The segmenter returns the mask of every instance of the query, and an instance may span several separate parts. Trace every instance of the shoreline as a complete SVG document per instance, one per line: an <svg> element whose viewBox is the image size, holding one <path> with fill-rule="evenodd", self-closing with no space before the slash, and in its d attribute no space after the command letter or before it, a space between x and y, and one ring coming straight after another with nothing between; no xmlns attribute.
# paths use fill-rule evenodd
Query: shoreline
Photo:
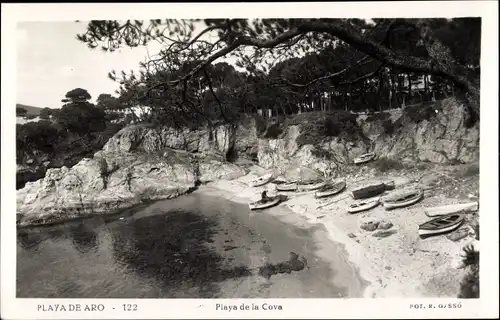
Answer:
<svg viewBox="0 0 500 320"><path fill-rule="evenodd" d="M276 207L255 213L275 215L277 208L283 207L294 213L295 217L287 219L289 223L300 224L301 220L310 224L321 224L326 230L329 240L343 248L347 252L346 259L356 270L361 278L369 283L364 289L363 298L414 297L444 297L457 298L460 282L466 271L459 267L461 249L468 244L478 246L479 241L470 237L454 242L441 235L424 240L418 237L418 224L430 219L423 213L422 206L457 202L458 199L446 198L439 194L427 195L421 202L409 207L388 211L379 206L369 211L353 215L347 214L347 206L354 201L347 197L350 187L357 184L352 177L347 177L347 190L335 196L321 200L314 199L314 192L287 193L290 198ZM210 183L204 187L200 188L198 192L207 193L240 203L246 203L257 200L264 189L275 194L272 182L260 187L250 187L247 183L265 171L257 166L245 176L232 180L222 180ZM364 231L359 228L360 221L387 219L395 225L388 231L395 230L388 237L378 238L373 236L374 232ZM393 176L387 176L383 179L372 178L381 181L394 180L397 188L415 185L415 180ZM327 207L319 208L325 203L341 200Z"/></svg>
<svg viewBox="0 0 500 320"><path fill-rule="evenodd" d="M287 223L300 227L304 225L321 225L325 230L328 241L319 240L320 244L332 243L346 253L344 261L353 267L360 279L368 283L364 288L363 298L413 297L442 297L457 298L460 283L467 270L460 268L462 248L470 243L479 248L479 241L473 238L473 232L468 233L463 239L452 241L443 236L432 237L426 240L420 239L418 233L418 225L429 220L422 208L464 202L467 194L476 189L474 178L462 184L443 180L446 174L432 170L425 170L418 173L395 171L383 174L383 178L375 176L374 170L362 170L356 174L348 174L344 176L347 184L347 189L337 195L323 199L315 199L314 192L301 192L281 193L289 195L288 200L273 208L251 214L269 214ZM397 189L417 186L424 190L425 195L423 200L409 207L386 211L380 206L358 214L347 214L347 208L354 200L348 196L351 188L370 181L377 182L393 180ZM218 180L203 184L193 191L244 204L258 199L262 190L268 190L270 194L276 193L272 182L259 187L251 187L247 184L255 178L270 171L255 165L247 170L247 174L232 180ZM389 234L382 237L374 236L378 231L373 232L360 229L361 222L388 220L394 226L387 230ZM132 206L115 212L99 213L98 216L109 217L135 211L138 206ZM43 225L17 225L17 229L43 227ZM334 264L334 260L324 252L322 257ZM141 205L146 205L166 199L156 199ZM61 219L60 224L72 219ZM78 218L87 218L87 215Z"/></svg>
<svg viewBox="0 0 500 320"><path fill-rule="evenodd" d="M286 219L288 223L301 227L304 222L307 224L320 224L324 230L329 240L335 245L339 247L340 251L344 251L344 259L357 274L361 280L366 282L360 298L365 298L370 297L371 292L375 290L376 283L376 277L372 276L370 270L360 266L368 266L366 259L356 259L357 255L352 254L359 251L352 243L346 234L342 236L343 232L334 226L327 226L319 221L313 221L309 215L293 206L287 206L286 203L278 206L284 205L287 211L294 213L298 219ZM235 180L222 181L213 182L204 187L199 189L198 192L207 195L223 198L226 200L236 202L242 204L246 204L255 197L250 196L249 191L264 190L266 186L257 187L241 186L246 189L235 191ZM274 214L278 207L273 207L260 212L263 214L270 214L275 216L279 219L283 217ZM323 258L332 259L320 254L319 255ZM241 196L242 193L247 196ZM258 211L256 214L260 214Z"/></svg>

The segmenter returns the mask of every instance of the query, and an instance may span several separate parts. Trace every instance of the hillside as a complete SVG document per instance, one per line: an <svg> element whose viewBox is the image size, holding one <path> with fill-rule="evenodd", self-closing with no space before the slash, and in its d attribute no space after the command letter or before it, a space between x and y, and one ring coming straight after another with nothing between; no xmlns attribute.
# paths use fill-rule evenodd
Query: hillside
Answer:
<svg viewBox="0 0 500 320"><path fill-rule="evenodd" d="M26 110L27 110L27 115L36 116L38 116L40 112L43 108L37 107L21 104L17 103L19 104L16 104L16 108L22 108Z"/></svg>

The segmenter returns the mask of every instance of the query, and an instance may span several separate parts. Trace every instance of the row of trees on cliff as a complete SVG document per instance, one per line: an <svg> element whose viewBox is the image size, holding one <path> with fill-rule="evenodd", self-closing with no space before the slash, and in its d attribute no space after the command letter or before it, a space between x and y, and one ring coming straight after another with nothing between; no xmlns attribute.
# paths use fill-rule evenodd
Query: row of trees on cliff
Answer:
<svg viewBox="0 0 500 320"><path fill-rule="evenodd" d="M141 64L139 73L110 71L109 77L120 84L117 101L111 109L146 107L151 110L151 120L176 126L222 120L231 122L243 113L253 113L271 110L273 115L297 113L306 110L380 110L437 99L449 94L464 95L472 112L478 112L479 91L481 18L458 18L454 19L374 19L370 21L359 19L230 19L124 21L90 21L84 34L77 35L78 39L93 49L99 47L105 51L113 51L123 46L136 47L154 40L166 45L158 55ZM232 57L238 70L232 65L216 62L220 57Z"/></svg>
<svg viewBox="0 0 500 320"><path fill-rule="evenodd" d="M273 115L290 114L311 110L380 110L426 101L449 94L464 94L472 111L477 113L479 87L481 19L477 18L460 18L456 19L374 19L370 22L359 19L236 19L117 21L90 21L85 33L76 37L91 48L101 47L105 51L113 51L122 46L137 47L155 39L166 46L157 56L141 64L139 72L110 72L108 76L121 84L116 96L102 93L93 105L88 91L78 88L67 93L61 109L43 109L40 115L42 121L18 126L18 159L25 159L30 152L54 153L76 137L94 138L95 133L102 132L113 122L152 121L176 127L237 120L240 115L271 111ZM234 66L217 60L223 56L232 57L235 62ZM142 108L146 111L141 118L136 111Z"/></svg>
<svg viewBox="0 0 500 320"><path fill-rule="evenodd" d="M86 89L76 88L66 93L62 102L64 103L60 109L54 109L46 108L42 109L39 115L40 121L29 122L24 124L17 124L16 137L17 163L23 164L35 161L39 162L50 161L55 162L53 166L71 165L80 160L83 156L87 156L100 149L107 140L123 126L112 121L118 117L114 114L107 112L103 104L103 94L98 98L97 105L90 102L91 96ZM64 162L69 157L69 163Z"/></svg>

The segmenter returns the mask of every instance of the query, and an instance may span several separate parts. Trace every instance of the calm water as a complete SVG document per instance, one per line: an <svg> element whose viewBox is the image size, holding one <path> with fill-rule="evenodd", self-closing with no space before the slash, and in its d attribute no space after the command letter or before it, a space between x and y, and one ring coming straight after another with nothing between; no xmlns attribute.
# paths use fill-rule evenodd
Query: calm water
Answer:
<svg viewBox="0 0 500 320"><path fill-rule="evenodd" d="M342 297L347 295L347 289L334 287L331 283L334 272L329 264L316 256L316 242L312 240L317 228L300 229L284 223L263 212L254 215L248 211L247 206L195 193L173 200L163 201L116 216L95 218L46 227L19 229L17 240L17 297L106 298L145 298L276 297ZM266 279L258 275L255 270L266 262L276 263L287 259L290 251L305 255L311 268L289 274L279 274Z"/></svg>

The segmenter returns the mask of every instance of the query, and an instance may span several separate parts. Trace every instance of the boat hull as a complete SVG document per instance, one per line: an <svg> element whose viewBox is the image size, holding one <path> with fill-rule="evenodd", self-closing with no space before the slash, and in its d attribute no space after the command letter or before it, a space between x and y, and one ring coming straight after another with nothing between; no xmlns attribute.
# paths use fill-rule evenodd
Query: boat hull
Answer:
<svg viewBox="0 0 500 320"><path fill-rule="evenodd" d="M415 195L415 196L407 200L398 202L394 202L391 200L382 201L383 205L384 206L386 210L390 210L398 208L406 207L414 204L421 200L423 197L423 193L422 191L418 191Z"/></svg>
<svg viewBox="0 0 500 320"><path fill-rule="evenodd" d="M352 190L352 197L357 200L358 199L365 199L377 196L377 195L381 194L387 190L386 184L384 183L376 183L378 184L373 184L366 186L361 187L354 190Z"/></svg>
<svg viewBox="0 0 500 320"><path fill-rule="evenodd" d="M448 215L453 213L468 212L473 212L478 210L479 206L478 202L469 202L471 203L456 204L441 206L440 207L426 208L424 210L425 214L430 217L436 217Z"/></svg>
<svg viewBox="0 0 500 320"><path fill-rule="evenodd" d="M296 191L298 189L298 185L295 183L291 183L293 184L288 184L276 185L276 190L279 191Z"/></svg>
<svg viewBox="0 0 500 320"><path fill-rule="evenodd" d="M463 223L465 219L465 215L461 213L459 214L449 214L451 215L436 218L422 224L418 228L418 232L421 237L428 237L434 235L438 235L450 232L460 227ZM451 219L454 218L452 221L446 221Z"/></svg>
<svg viewBox="0 0 500 320"><path fill-rule="evenodd" d="M369 210L379 205L380 201L378 199L376 200L372 200L370 201L357 203L357 206L353 206L354 204L348 207L348 213L352 214L360 212Z"/></svg>
<svg viewBox="0 0 500 320"><path fill-rule="evenodd" d="M258 178L250 182L250 186L255 187L261 186L266 184L270 182L272 178L272 174L268 174Z"/></svg>
<svg viewBox="0 0 500 320"><path fill-rule="evenodd" d="M453 231L460 227L462 225L463 221L463 219L455 224L444 228L433 230L423 229L419 229L418 232L421 237L426 237L436 235L438 235Z"/></svg>
<svg viewBox="0 0 500 320"><path fill-rule="evenodd" d="M300 185L299 188L300 190L309 191L313 191L322 188L327 185L327 182L320 182L320 183L305 185Z"/></svg>
<svg viewBox="0 0 500 320"><path fill-rule="evenodd" d="M346 188L346 184L344 181L333 186L332 189L323 191L316 191L315 196L315 198L322 198L332 196L337 194L341 192Z"/></svg>
<svg viewBox="0 0 500 320"><path fill-rule="evenodd" d="M272 207L276 205L280 202L280 198L278 197L277 197L272 200L267 202L265 202L263 203L259 201L251 203L249 205L250 210L261 210L266 209Z"/></svg>
<svg viewBox="0 0 500 320"><path fill-rule="evenodd" d="M375 158L375 154L371 153L367 154L365 154L358 157L353 160L354 164L363 164L371 161Z"/></svg>

